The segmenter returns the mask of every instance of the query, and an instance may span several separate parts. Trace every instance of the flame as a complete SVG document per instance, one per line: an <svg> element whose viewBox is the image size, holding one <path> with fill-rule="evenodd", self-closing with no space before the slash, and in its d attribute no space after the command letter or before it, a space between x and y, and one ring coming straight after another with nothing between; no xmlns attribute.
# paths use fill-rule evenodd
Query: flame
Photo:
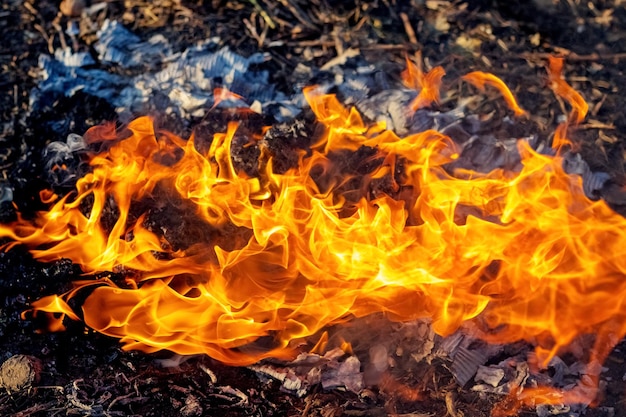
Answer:
<svg viewBox="0 0 626 417"><path fill-rule="evenodd" d="M215 135L204 153L193 136L188 140L155 129L151 118L140 117L113 138L111 128L94 127L86 133L89 143L105 142L109 145L90 159L92 171L77 182L75 193L56 199L46 193L50 208L31 221L21 218L11 225L0 225L0 236L28 246L35 258L45 262L68 257L86 272L125 271L126 282L110 278L75 282L75 289L63 295L46 297L31 304L34 314L60 314L52 328L61 329L63 318L80 319L67 302L81 292L88 293L81 312L87 326L121 340L127 349L155 350L168 349L183 354L205 353L228 364L249 364L266 357L289 357L300 340L330 325L381 311L398 322L429 316L438 334L449 335L470 319L481 325L484 339L504 343L524 339L534 342L542 365L581 333L598 333L598 343L626 334L624 299L626 292L626 221L601 201L591 201L584 196L580 178L564 173L562 157L537 154L524 139L517 142L523 165L517 173L498 169L485 174L467 171L449 172L447 166L462 152L448 136L431 130L403 137L364 122L355 108L345 109L334 96L322 95L312 87L304 93L324 132L309 152L301 151L297 166L282 173L274 172L271 152L261 145L257 176L251 177L234 167L230 149L238 126L230 123L226 132ZM136 208L146 204L183 204L193 209L205 238L179 248L146 226L146 213L138 214ZM443 69L425 75L409 62L407 79L421 90L415 108L437 99ZM364 146L374 148L378 162L364 161L359 174L343 171L337 159ZM463 78L480 87L487 83L499 89L515 114L524 114L508 88L493 75L474 72ZM558 93L571 99L577 123L585 111L558 74L558 65L551 61L550 74ZM390 177L394 187L387 193L372 193L372 183ZM104 227L103 216L112 210L117 214L112 226ZM601 361L609 350L599 344L595 351Z"/></svg>
<svg viewBox="0 0 626 417"><path fill-rule="evenodd" d="M462 77L462 79L472 84L483 92L485 89L485 85L489 85L499 90L511 110L513 110L516 116L521 116L526 114L526 111L519 106L514 96L506 84L499 78L492 74L479 71L475 71Z"/></svg>
<svg viewBox="0 0 626 417"><path fill-rule="evenodd" d="M572 112L571 119L578 124L583 121L588 111L588 105L581 95L575 90L562 78L563 58L554 57L550 56L549 61L548 74L550 87L556 95L566 100L572 108Z"/></svg>
<svg viewBox="0 0 626 417"><path fill-rule="evenodd" d="M440 99L440 88L445 71L442 67L438 66L434 68L424 75L421 65L414 64L407 56L405 59L407 68L402 74L402 78L406 86L419 92L417 97L412 101L410 108L414 111L420 108L426 107L433 103L438 103Z"/></svg>
<svg viewBox="0 0 626 417"><path fill-rule="evenodd" d="M573 109L568 120L560 124L557 128L554 135L552 143L552 148L559 150L568 147L573 149L574 145L568 138L567 131L571 123L580 124L585 118L588 111L588 105L580 94L569 85L562 77L563 58L559 58L550 56L548 70L548 85L557 96L567 101Z"/></svg>

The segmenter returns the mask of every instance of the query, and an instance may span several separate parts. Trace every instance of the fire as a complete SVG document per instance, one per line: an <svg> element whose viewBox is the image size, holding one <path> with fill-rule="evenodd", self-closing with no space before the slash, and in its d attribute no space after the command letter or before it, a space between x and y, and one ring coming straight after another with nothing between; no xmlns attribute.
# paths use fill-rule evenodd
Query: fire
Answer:
<svg viewBox="0 0 626 417"><path fill-rule="evenodd" d="M563 59L564 58L550 57L548 71L550 87L556 94L569 102L573 109L572 118L575 123L581 123L584 119L588 110L588 105L579 93L572 88L562 77Z"/></svg>
<svg viewBox="0 0 626 417"><path fill-rule="evenodd" d="M80 314L91 329L121 339L126 348L151 352L165 348L183 354L204 353L229 364L247 365L266 357L289 357L301 339L333 324L381 311L397 322L429 316L438 334L449 335L470 319L483 328L485 339L504 343L524 339L534 342L542 365L581 333L598 333L598 344L593 352L601 361L613 344L605 342L626 335L624 300L626 292L626 220L612 211L603 201L591 201L584 195L580 178L564 173L562 157L537 154L524 139L517 142L523 165L518 172L495 170L486 174L467 171L448 172L447 166L462 152L446 135L431 130L401 137L379 125L367 125L355 109L345 109L336 98L308 88L304 94L325 131L309 152L301 151L297 166L282 173L274 172L272 154L261 145L257 177L235 169L230 152L237 125L231 123L225 133L215 134L207 152L199 152L195 137L185 140L154 128L152 120L142 116L116 135L110 127L95 127L86 133L88 143L107 142L102 151L91 158L92 171L77 182L75 192L58 199L46 193L50 208L31 221L21 218L11 225L0 225L0 236L29 247L34 257L45 262L68 257L86 272L126 271L126 282L110 278L75 282L76 288L65 295L45 297L31 304L35 314L52 313L60 315L51 328L60 329L64 318L80 319L67 302L79 292L89 291ZM152 199L189 204L209 238L178 249L145 225L145 216L132 208ZM421 92L412 107L419 108L438 99L443 69L436 69L425 75L411 63L404 78ZM361 175L341 172L332 155L365 147L375 148L380 163ZM556 93L571 102L574 108L573 124L585 117L584 101L560 77L561 64L552 60L549 75ZM496 86L516 116L525 114L506 85L492 74L473 72L463 79L477 86ZM374 195L368 191L372 181L391 177L391 191ZM103 212L112 206L118 214L112 227L103 226ZM219 231L231 226L232 239L219 238ZM566 140L566 125L559 133Z"/></svg>
<svg viewBox="0 0 626 417"><path fill-rule="evenodd" d="M415 111L420 108L427 107L433 102L438 103L440 96L440 89L445 70L441 67L436 67L424 74L421 66L416 65L406 56L406 62L407 68L402 74L403 81L406 86L420 92L411 104L411 109ZM418 55L417 62L422 62Z"/></svg>
<svg viewBox="0 0 626 417"><path fill-rule="evenodd" d="M498 89L502 94L507 104L514 112L516 116L521 116L526 114L526 111L520 107L511 91L503 81L492 74L479 71L475 71L462 77L465 81L471 83L481 90L484 91L486 84L492 86Z"/></svg>

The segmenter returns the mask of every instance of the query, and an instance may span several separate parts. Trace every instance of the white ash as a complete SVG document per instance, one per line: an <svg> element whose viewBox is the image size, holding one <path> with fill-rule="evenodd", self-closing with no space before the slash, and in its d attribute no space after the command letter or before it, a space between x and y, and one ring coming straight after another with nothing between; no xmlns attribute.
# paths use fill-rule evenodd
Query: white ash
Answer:
<svg viewBox="0 0 626 417"><path fill-rule="evenodd" d="M395 89L381 92L369 98L362 98L355 103L358 110L369 119L376 122L385 122L387 129L395 131L399 135L404 135L409 133L408 127L409 121L412 116L410 108L410 102L416 97L415 91Z"/></svg>
<svg viewBox="0 0 626 417"><path fill-rule="evenodd" d="M525 359L521 358L515 359L512 358L501 362L492 368L501 369L504 373L504 377L494 386L490 383L483 384L479 383L471 387L471 390L476 392L503 395L507 395L515 392L518 396L524 389L530 376L529 366ZM489 382L494 382L493 380Z"/></svg>
<svg viewBox="0 0 626 417"><path fill-rule="evenodd" d="M59 48L55 50L54 57L56 61L62 62L66 66L72 68L76 68L88 66L96 64L96 62L90 54L86 52L73 52L69 46L65 48Z"/></svg>
<svg viewBox="0 0 626 417"><path fill-rule="evenodd" d="M126 68L134 68L156 67L162 63L164 58L172 56L173 53L172 48L166 38L161 35L154 35L147 41L143 41L137 36L133 34L116 21L107 20L104 21L102 28L97 32L98 42L95 43L94 48L99 53L99 59L104 62L116 63Z"/></svg>
<svg viewBox="0 0 626 417"><path fill-rule="evenodd" d="M364 388L363 377L360 370L361 364L359 360L356 356L349 356L344 362L329 363L327 372L321 376L321 384L324 389L331 389L340 387L344 387L351 392L358 393Z"/></svg>
<svg viewBox="0 0 626 417"><path fill-rule="evenodd" d="M375 385L383 374L395 371L408 370L423 362L430 364L436 360L443 361L459 385L464 386L489 359L498 354L503 348L499 345L489 345L476 338L471 327L464 327L448 337L435 336L430 320L424 319L403 323L390 323L383 317L365 317L347 328L340 328L331 338L353 341L354 355L348 355L340 348L332 349L322 356L309 353L301 353L294 361L286 363L268 361L248 367L256 372L259 377L275 379L281 383L281 389L299 396L305 396L318 383L325 389L341 388L358 394L367 385ZM505 382L519 383L528 373L520 377L513 367L509 372L511 376ZM365 327L370 338L360 337ZM506 378L503 370L500 379Z"/></svg>
<svg viewBox="0 0 626 417"><path fill-rule="evenodd" d="M537 417L559 416L578 417L580 413L573 413L570 406L561 404L559 405L538 405L536 408Z"/></svg>
<svg viewBox="0 0 626 417"><path fill-rule="evenodd" d="M249 369L254 370L261 378L271 378L281 382L281 389L301 397L307 394L315 385L319 384L326 389L343 388L358 394L364 387L363 376L359 359L353 355L346 355L343 350L337 348L327 352L323 356L312 353L302 353L293 362L277 364L268 362L250 366Z"/></svg>
<svg viewBox="0 0 626 417"><path fill-rule="evenodd" d="M536 412L539 417L546 417L552 415L563 415L564 412L569 416L576 416L583 415L585 411L597 396L598 392L598 388L603 392L606 386L606 381L600 381L599 388L594 382L592 378L588 375L582 375L580 379L573 383L564 387L564 390L570 391L575 393L578 402L573 404L559 404L549 405L541 404L536 406Z"/></svg>
<svg viewBox="0 0 626 417"><path fill-rule="evenodd" d="M432 352L423 359L429 363L436 359L440 359L444 360L453 377L460 386L464 386L474 377L481 366L486 364L489 360L502 352L503 346L496 344L490 344L482 341L474 327L471 323L467 323L454 333L446 337L434 336Z"/></svg>
<svg viewBox="0 0 626 417"><path fill-rule="evenodd" d="M185 405L179 410L182 417L188 417L201 416L204 411L199 400L196 396L192 394L188 394L185 400Z"/></svg>
<svg viewBox="0 0 626 417"><path fill-rule="evenodd" d="M599 362L585 363L580 360L568 365L558 356L553 357L548 365L548 369L543 372L531 372L527 361L533 356L532 352L528 356L522 355L506 359L497 364L479 367L474 379L476 383L470 388L477 393L486 394L508 395L512 392L519 395L528 387L548 386L575 393L579 403L571 404L538 405L534 408L538 416L564 415L573 416L583 415L586 409L596 397L598 388L594 382L594 378L607 370ZM600 380L599 384L600 391L604 390L607 382Z"/></svg>
<svg viewBox="0 0 626 417"><path fill-rule="evenodd" d="M547 366L553 370L552 382L557 386L563 386L565 383L565 377L571 374L571 368L567 366L563 360L558 356L554 356L551 360Z"/></svg>
<svg viewBox="0 0 626 417"><path fill-rule="evenodd" d="M521 158L517 146L518 139L514 138L500 139L492 135L475 135L462 145L463 151L459 159L452 164L456 168L468 168L478 172L486 173L494 170L500 168L510 171L518 171L521 167ZM532 144L536 137L522 138Z"/></svg>
<svg viewBox="0 0 626 417"><path fill-rule="evenodd" d="M47 180L51 185L58 186L68 186L73 184L83 172L87 164L85 156L88 149L83 137L76 134L72 133L67 136L66 141L54 141L49 143L44 149L42 158L44 162L44 168Z"/></svg>
<svg viewBox="0 0 626 417"><path fill-rule="evenodd" d="M473 379L477 382L483 382L493 387L497 387L502 380L504 378L505 374L504 370L496 366L486 366L480 365Z"/></svg>
<svg viewBox="0 0 626 417"><path fill-rule="evenodd" d="M37 86L31 90L29 108L34 111L51 106L59 95L70 97L80 91L93 96L107 99L114 107L129 101L124 90L131 85L133 79L99 69L87 67L88 61L79 66L75 66L80 60L71 54L58 55L56 58L43 54L39 56L40 80ZM79 53L84 58L85 54Z"/></svg>
<svg viewBox="0 0 626 417"><path fill-rule="evenodd" d="M220 87L245 97L246 102L229 103L225 101L219 105L234 107L248 107L247 103L258 101L264 106L274 105L280 107L284 101L282 112L295 116L293 104L269 82L269 73L265 70L253 71L250 66L263 63L268 55L258 53L246 58L232 52L226 48L218 49L216 39L206 40L180 53L175 53L167 40L161 36L154 37L147 41L143 41L119 24L107 20L98 32L99 39L94 46L99 64L115 64L129 74L124 76L97 68L95 60L88 54L81 52L74 53L67 49L57 51L54 56L40 55L41 80L37 88L31 91L31 109L35 110L43 106L50 105L57 95L71 96L79 91L105 99L116 108L122 119L128 119L154 105L158 111L171 112L186 118L193 116L202 117L215 103L212 89Z"/></svg>
<svg viewBox="0 0 626 417"><path fill-rule="evenodd" d="M377 372L381 373L387 370L390 364L388 353L386 347L380 344L378 344L371 347L369 351L369 360L372 365Z"/></svg>
<svg viewBox="0 0 626 417"><path fill-rule="evenodd" d="M454 109L444 112L436 111L429 109L419 109L415 111L408 123L408 129L410 133L417 133L431 129L439 131L443 133L448 129L454 126L459 126L470 136L479 133L481 123L477 115L468 114L467 107L476 98L470 98L460 101ZM456 142L463 143L457 137Z"/></svg>
<svg viewBox="0 0 626 417"><path fill-rule="evenodd" d="M199 355L186 355L174 354L168 358L159 359L155 359L155 361L160 367L168 369L169 368L179 368L183 364L189 360Z"/></svg>

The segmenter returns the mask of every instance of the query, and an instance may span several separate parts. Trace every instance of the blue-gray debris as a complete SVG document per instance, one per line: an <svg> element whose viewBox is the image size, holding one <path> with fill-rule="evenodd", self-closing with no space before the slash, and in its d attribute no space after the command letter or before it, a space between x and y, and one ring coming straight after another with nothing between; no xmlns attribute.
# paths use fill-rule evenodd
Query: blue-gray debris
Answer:
<svg viewBox="0 0 626 417"><path fill-rule="evenodd" d="M61 47L55 51L54 58L65 66L74 68L87 66L96 64L96 62L90 54L86 52L78 52L76 53L72 52L71 48L67 47L63 49Z"/></svg>
<svg viewBox="0 0 626 417"><path fill-rule="evenodd" d="M372 121L381 122L385 122L387 129L392 130L399 135L404 135L408 132L407 125L412 116L409 105L412 100L416 97L416 92L409 90L394 89L380 92L369 98L362 99L356 102L356 107L361 113Z"/></svg>
<svg viewBox="0 0 626 417"><path fill-rule="evenodd" d="M71 152L75 152L87 150L87 145L83 137L83 136L74 133L70 133L66 139L66 144Z"/></svg>
<svg viewBox="0 0 626 417"><path fill-rule="evenodd" d="M1 184L0 182L0 203L11 202L13 201L13 189L6 183L2 182Z"/></svg>
<svg viewBox="0 0 626 417"><path fill-rule="evenodd" d="M71 133L67 137L65 142L61 141L54 141L49 143L43 151L43 159L45 162L45 170L47 178L50 184L57 186L65 186L72 185L78 178L81 174L80 168L87 163L82 160L82 156L88 149L83 137L77 134Z"/></svg>
<svg viewBox="0 0 626 417"><path fill-rule="evenodd" d="M155 35L147 41L143 41L138 37L130 32L116 21L111 21L107 19L104 23L101 29L97 32L98 40L94 47L98 53L99 57L102 62L116 63L125 68L141 67L142 69L146 66L151 67L159 65L168 57L172 55L172 49L165 37L161 35Z"/></svg>
<svg viewBox="0 0 626 417"><path fill-rule="evenodd" d="M62 54L63 59L59 60L48 55L39 55L39 66L42 71L39 86L31 90L30 97L30 105L31 111L37 111L51 105L59 95L70 97L80 91L90 95L106 99L114 105L119 107L123 100L120 93L131 84L132 79L118 75L99 69L67 65L66 62L75 63L85 58L81 53L80 58L75 58L70 54Z"/></svg>
<svg viewBox="0 0 626 417"><path fill-rule="evenodd" d="M294 118L306 105L303 94L296 92L290 97L277 90L270 81L268 71L259 69L268 58L267 54L256 53L247 58L232 52L226 47L219 49L217 40L211 39L199 43L182 52L174 52L166 38L157 35L144 42L117 22L106 20L99 32L94 48L98 55L96 60L87 52L72 52L70 48L56 50L54 56L40 55L39 65L42 70L39 86L30 92L31 109L36 110L51 105L60 95L71 96L79 91L105 99L116 108L121 121L127 121L136 116L153 110L175 114L184 119L204 116L213 106L247 108L272 116L280 122ZM390 85L388 78L375 66L364 61L355 49L347 55L330 61L321 69L311 68L302 65L295 69L305 83L317 83L321 92L337 92L343 103L355 105L366 118L375 121L384 121L389 129L400 135L434 129L450 136L463 151L460 158L449 168L462 167L484 172L499 168L514 170L518 168L520 160L515 138L500 138L479 134L481 121L474 115L466 115L466 103L462 102L453 110L444 113L422 108L412 115L407 109L416 92ZM585 194L594 199L610 178L605 172L593 173L579 156L577 160L571 158L565 160L566 171L582 175ZM115 74L98 68L100 63L115 64L130 75ZM214 97L214 89L219 87L239 95L244 99ZM51 159L65 158L63 149L71 147L65 142L62 147L46 150L57 156ZM535 150L539 144L536 137L526 138ZM74 178L70 172L70 178L55 178L56 182L63 183Z"/></svg>
<svg viewBox="0 0 626 417"><path fill-rule="evenodd" d="M234 53L227 48L216 50L216 40L204 41L180 53L174 53L165 37L158 36L144 42L121 25L107 20L98 32L99 39L94 46L100 63L114 63L128 72L139 74L126 76L111 73L95 67L96 61L88 53L74 53L67 49L57 51L54 57L42 55L38 63L42 71L39 86L31 91L31 108L35 110L51 104L59 95L71 96L79 91L105 99L115 107L122 121L155 108L166 113L173 113L185 118L192 116L201 117L215 104L214 88L220 87L244 97L245 101L224 100L218 105L225 107L246 107L255 102L260 103L260 110L273 109L278 117L293 117L300 111L295 104L269 82L269 73L265 70L253 70L250 66L263 63L268 57L264 54L257 53L247 58Z"/></svg>
<svg viewBox="0 0 626 417"><path fill-rule="evenodd" d="M567 153L563 159L563 168L567 174L576 174L581 176L583 180L583 189L585 194L588 198L597 200L600 196L599 193L611 178L609 174L605 172L593 172L587 163L582 158L580 154L576 153Z"/></svg>

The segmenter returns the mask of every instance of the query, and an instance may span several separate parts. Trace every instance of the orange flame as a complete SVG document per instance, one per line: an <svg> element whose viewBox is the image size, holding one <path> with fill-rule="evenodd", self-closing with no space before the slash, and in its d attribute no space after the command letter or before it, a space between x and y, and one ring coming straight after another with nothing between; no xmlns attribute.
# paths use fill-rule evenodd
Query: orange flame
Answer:
<svg viewBox="0 0 626 417"><path fill-rule="evenodd" d="M123 285L110 279L78 281L74 290L64 295L46 297L32 304L33 312L63 315L51 328L58 329L63 318L79 319L67 302L80 291L90 291L83 306L84 322L95 330L121 339L127 349L155 350L168 349L183 354L205 353L230 364L248 364L265 357L290 356L297 341L332 324L381 311L399 322L429 316L438 334L447 335L472 318L483 325L485 339L504 343L524 339L535 342L542 365L581 333L598 333L598 343L626 334L626 312L622 304L626 290L626 221L603 202L586 199L580 179L564 173L561 158L538 154L522 139L518 144L523 166L519 172L496 170L486 174L465 171L452 174L445 167L461 152L449 137L432 130L403 137L365 124L356 110L343 108L336 98L307 88L305 95L325 131L309 153L301 152L298 165L282 173L273 172L270 151L262 148L258 177L250 177L234 167L230 151L237 126L214 136L207 152L199 152L193 137L186 141L166 132L155 131L150 118L139 118L128 126L129 135L114 140L109 149L91 158L92 171L78 181L75 193L56 200L47 195L51 207L31 222L21 218L12 225L0 225L0 235L29 246L34 257L45 262L68 257L87 273L121 270L133 273ZM177 250L161 235L146 228L144 215L131 215L131 207L148 198L163 204L189 204L195 211L200 229L209 237ZM359 174L343 172L332 156L365 147L375 148L381 162ZM464 78L477 85L489 84L499 88L515 114L523 113L504 84L490 74L472 73ZM438 91L441 71L426 77L409 64L408 77L423 90ZM393 177L393 192L369 197L368 187L378 179ZM111 141L110 130L95 128L87 132L91 142ZM105 228L100 218L112 203L119 216L112 227ZM609 350L601 344L595 347L600 361ZM396 174L397 160L403 160L403 173Z"/></svg>
<svg viewBox="0 0 626 417"><path fill-rule="evenodd" d="M549 86L556 95L566 100L573 109L568 121L561 123L557 128L554 135L552 143L552 148L559 150L568 146L572 147L572 142L567 138L567 133L570 123L580 124L584 119L588 111L588 105L579 93L575 90L562 78L563 58L551 57L549 59L548 75L549 79Z"/></svg>
<svg viewBox="0 0 626 417"><path fill-rule="evenodd" d="M559 58L550 56L549 61L548 73L549 79L549 85L556 95L566 100L572 106L572 120L579 125L584 119L588 111L588 105L579 93L575 90L562 78L563 58Z"/></svg>
<svg viewBox="0 0 626 417"><path fill-rule="evenodd" d="M421 67L413 63L407 56L406 61L407 68L402 74L402 78L406 86L419 92L418 95L411 104L411 109L415 111L420 108L426 107L434 102L438 104L440 97L440 90L442 79L445 74L444 69L439 66L432 69L428 73L424 74Z"/></svg>
<svg viewBox="0 0 626 417"><path fill-rule="evenodd" d="M499 78L492 74L479 71L475 71L462 77L462 79L470 83L482 91L485 91L485 85L489 85L498 89L504 98L510 109L513 110L516 116L521 116L526 114L526 111L519 106L514 96L506 84Z"/></svg>

